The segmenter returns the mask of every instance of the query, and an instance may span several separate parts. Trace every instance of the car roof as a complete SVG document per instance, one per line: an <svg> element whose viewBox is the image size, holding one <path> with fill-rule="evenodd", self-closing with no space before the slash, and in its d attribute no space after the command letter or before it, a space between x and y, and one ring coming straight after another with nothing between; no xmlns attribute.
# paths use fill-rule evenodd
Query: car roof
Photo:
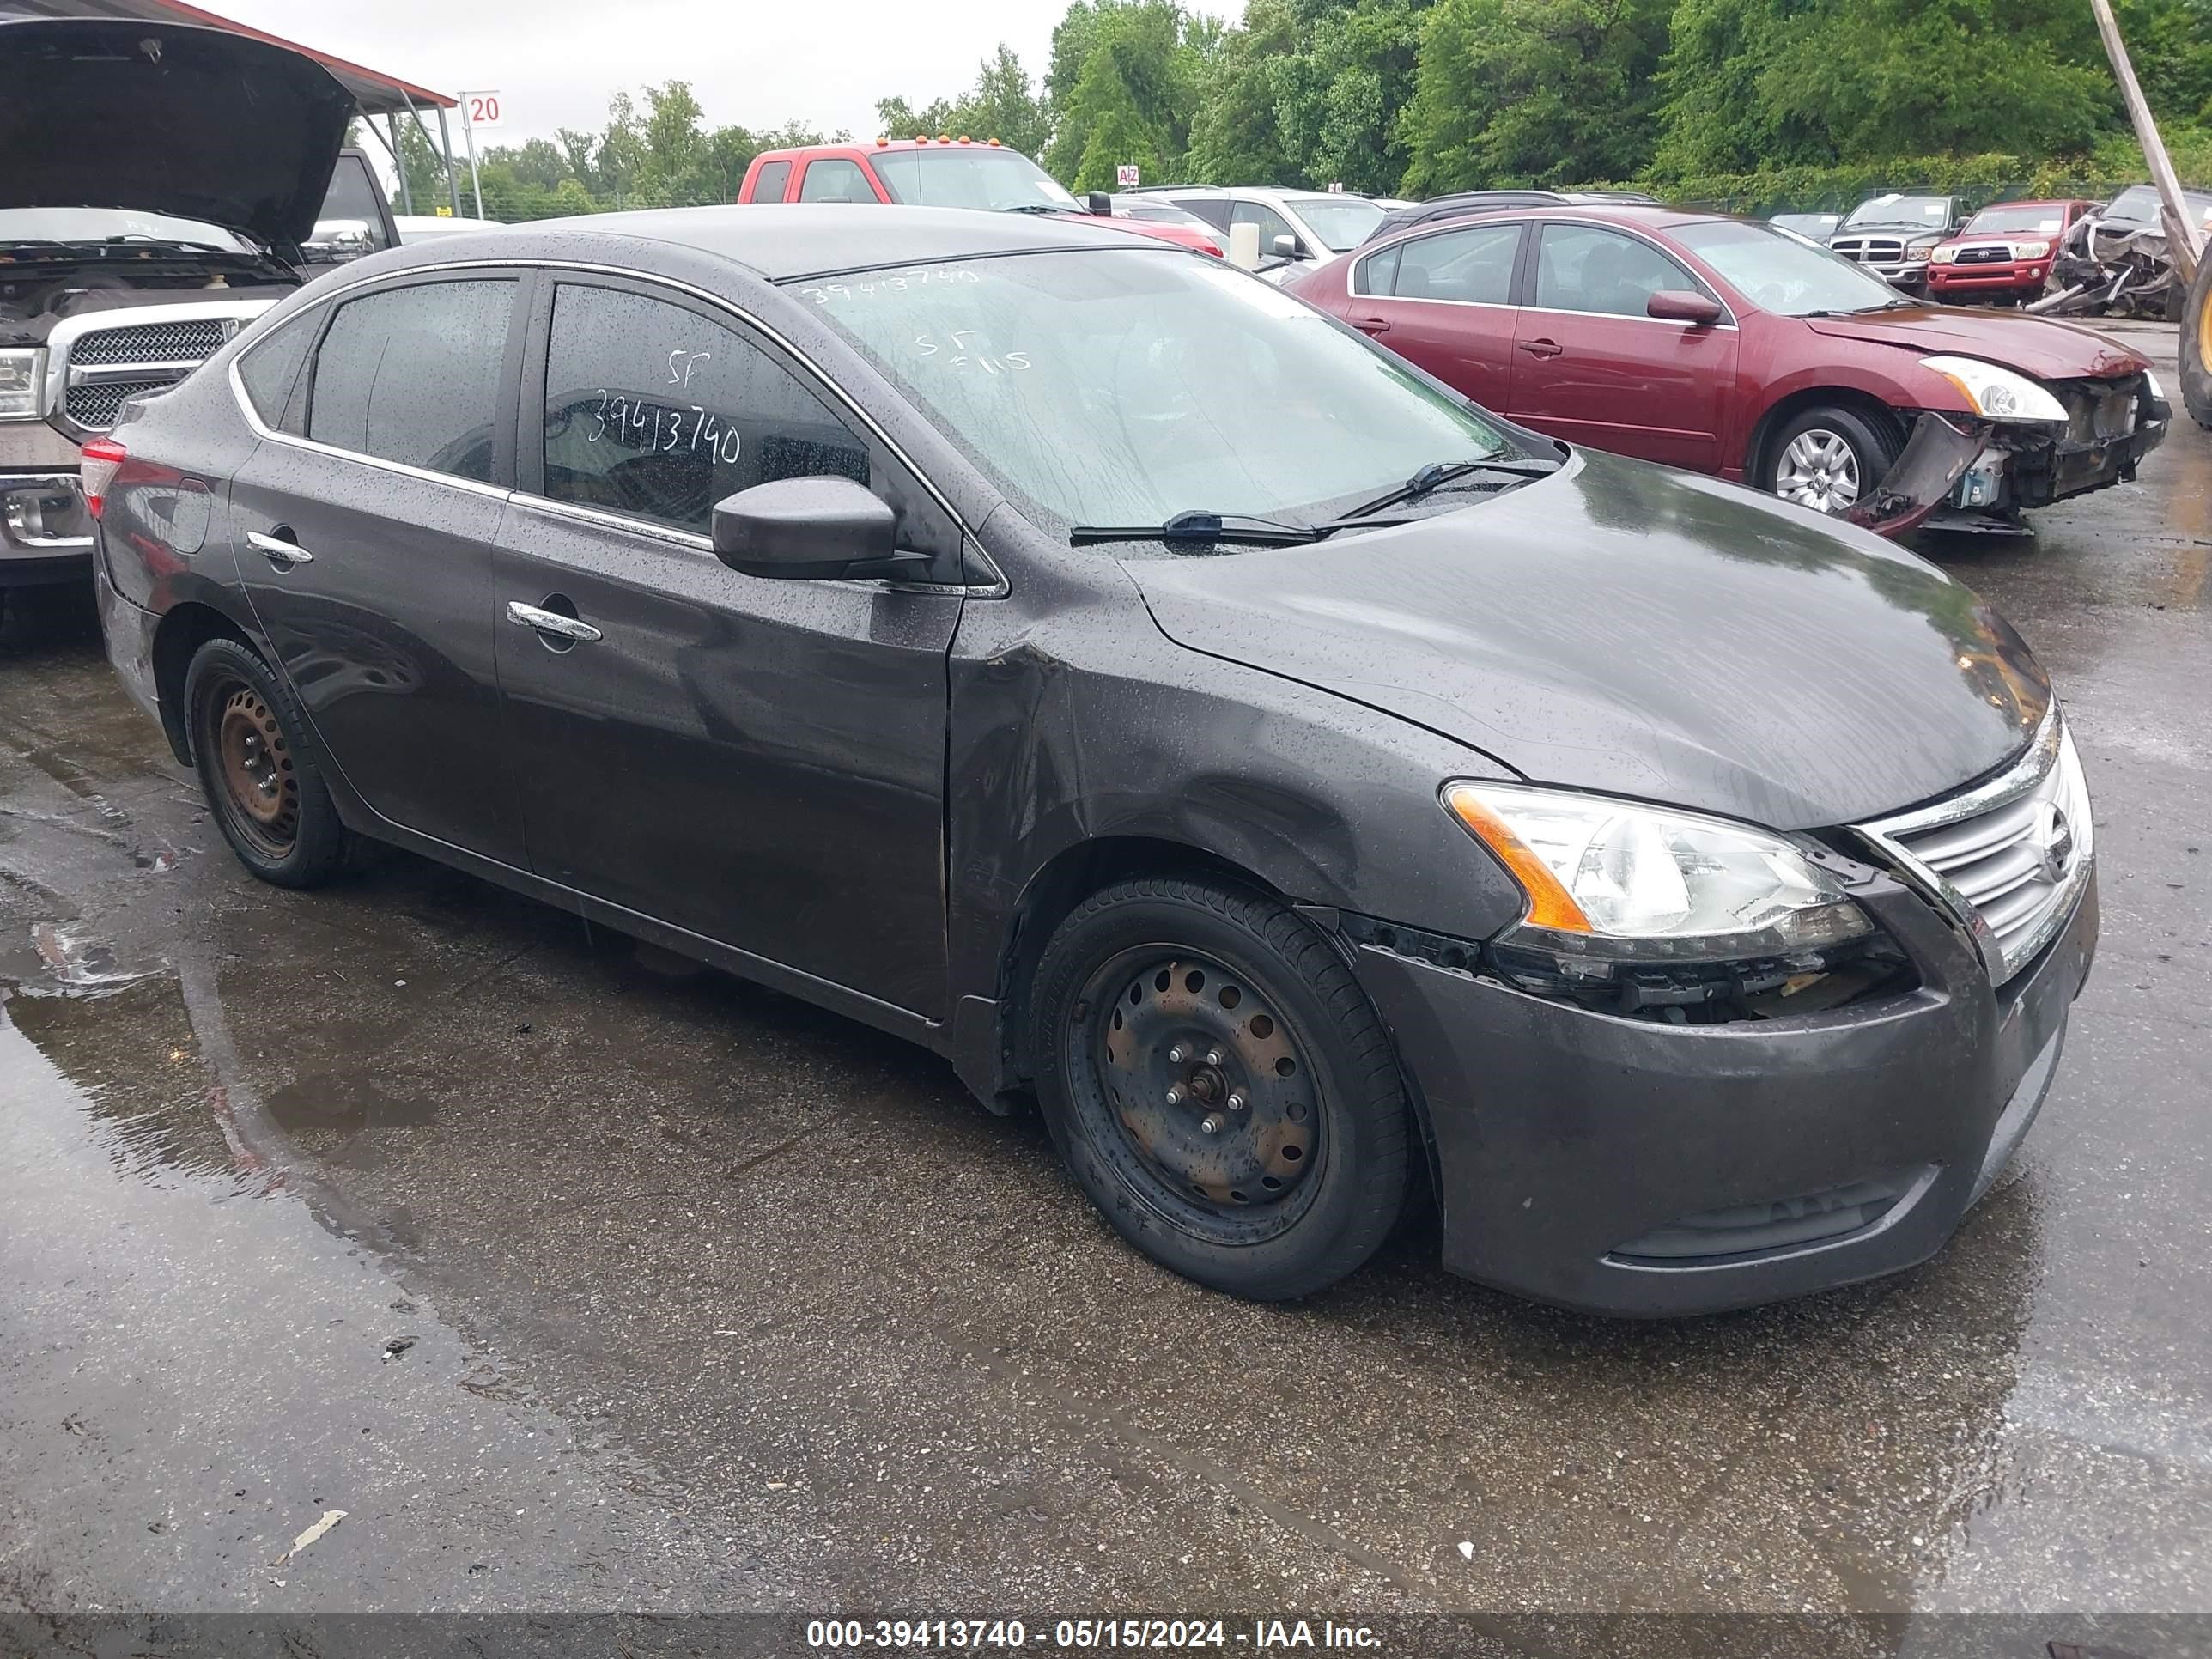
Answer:
<svg viewBox="0 0 2212 1659"><path fill-rule="evenodd" d="M590 243L615 245L597 251L614 253L622 243L650 242L690 249L736 263L772 282L836 271L1059 249L1159 249L1174 245L1069 216L992 212L967 209L823 204L726 205L622 211L546 221L485 234L480 245L459 235L430 243L447 258L495 241L504 258L556 258L532 249L534 241L557 241L564 251L589 251Z"/></svg>

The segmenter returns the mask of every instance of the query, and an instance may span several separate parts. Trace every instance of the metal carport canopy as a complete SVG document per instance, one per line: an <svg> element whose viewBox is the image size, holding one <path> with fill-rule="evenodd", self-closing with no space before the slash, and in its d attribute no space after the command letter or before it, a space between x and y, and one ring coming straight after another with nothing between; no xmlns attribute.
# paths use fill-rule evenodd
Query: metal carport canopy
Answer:
<svg viewBox="0 0 2212 1659"><path fill-rule="evenodd" d="M222 29L300 52L322 64L353 96L364 115L409 114L425 108L447 109L458 106L456 98L373 70L177 0L0 0L0 15L25 15L61 19L86 17L198 25Z"/></svg>

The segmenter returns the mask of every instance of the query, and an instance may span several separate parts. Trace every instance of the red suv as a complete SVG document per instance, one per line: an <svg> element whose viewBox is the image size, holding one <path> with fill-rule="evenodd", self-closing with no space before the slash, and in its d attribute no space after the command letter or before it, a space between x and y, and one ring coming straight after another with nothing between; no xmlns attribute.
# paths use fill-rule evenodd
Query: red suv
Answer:
<svg viewBox="0 0 2212 1659"><path fill-rule="evenodd" d="M1182 223L1112 216L1109 198L1099 193L1088 208L1031 159L998 143L963 138L878 140L872 145L825 144L762 152L750 165L738 198L739 204L813 202L921 205L1099 217L1117 228L1221 257L1224 248L1201 230Z"/></svg>
<svg viewBox="0 0 2212 1659"><path fill-rule="evenodd" d="M2010 202L1992 205L1979 210L1956 237L1938 245L1931 252L1927 278L1930 297L1941 301L2026 301L2038 296L2044 289L2056 250L2066 234L2081 217L2096 211L2100 204L2088 200Z"/></svg>
<svg viewBox="0 0 2212 1659"><path fill-rule="evenodd" d="M1363 248L1287 282L1285 289L1370 335L1477 403L1551 436L1741 482L1893 534L1943 511L1952 527L2020 530L2017 512L2131 477L2141 458L2163 438L2169 411L2147 360L2114 340L2044 317L1936 307L1905 299L1867 270L1758 222L1658 207L1588 207L1524 210L1447 222Z"/></svg>

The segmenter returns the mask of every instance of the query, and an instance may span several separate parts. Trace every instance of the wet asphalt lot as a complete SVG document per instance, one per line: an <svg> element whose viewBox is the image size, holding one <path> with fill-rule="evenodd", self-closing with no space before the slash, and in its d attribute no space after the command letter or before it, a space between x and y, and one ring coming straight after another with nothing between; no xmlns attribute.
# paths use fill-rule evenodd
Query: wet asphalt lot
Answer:
<svg viewBox="0 0 2212 1659"><path fill-rule="evenodd" d="M1545 1310L1444 1276L1416 1236L1334 1292L1295 1308L1245 1306L1205 1293L1134 1257L1078 1199L1033 1120L990 1118L923 1052L738 981L657 960L556 912L408 858L313 896L258 886L237 866L158 737L111 681L88 602L21 607L0 644L0 1611L253 1610L1483 1611L2212 1613L2212 436L2181 420L2140 482L2039 516L2040 541L1925 549L1996 602L2036 646L2066 697L2096 794L2106 933L2054 1094L2014 1172L1933 1264L1899 1279L1771 1309L1684 1323L1626 1326ZM346 1518L289 1561L292 1539L331 1510ZM2171 330L2136 334L2171 363Z"/></svg>

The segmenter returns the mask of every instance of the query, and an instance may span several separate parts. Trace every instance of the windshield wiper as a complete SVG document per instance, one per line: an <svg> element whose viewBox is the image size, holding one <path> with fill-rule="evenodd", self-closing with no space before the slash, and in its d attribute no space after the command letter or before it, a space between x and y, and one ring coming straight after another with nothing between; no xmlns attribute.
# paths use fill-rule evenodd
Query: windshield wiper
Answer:
<svg viewBox="0 0 2212 1659"><path fill-rule="evenodd" d="M1062 214L1079 211L1079 209L1046 203L1025 203L1008 205L998 210L1014 213L1048 214Z"/></svg>
<svg viewBox="0 0 2212 1659"><path fill-rule="evenodd" d="M1177 514L1158 525L1146 526L1076 526L1068 533L1071 546L1125 541L1158 541L1170 543L1230 543L1260 545L1298 545L1322 539L1329 531L1315 526L1236 514L1215 514L1194 510Z"/></svg>
<svg viewBox="0 0 2212 1659"><path fill-rule="evenodd" d="M1400 487L1353 508L1342 516L1346 520L1358 520L1395 506L1420 498L1468 474L1480 471L1499 472L1525 480L1545 477L1557 471L1561 463L1528 459L1504 459L1484 458L1450 462L1434 462L1423 466Z"/></svg>

